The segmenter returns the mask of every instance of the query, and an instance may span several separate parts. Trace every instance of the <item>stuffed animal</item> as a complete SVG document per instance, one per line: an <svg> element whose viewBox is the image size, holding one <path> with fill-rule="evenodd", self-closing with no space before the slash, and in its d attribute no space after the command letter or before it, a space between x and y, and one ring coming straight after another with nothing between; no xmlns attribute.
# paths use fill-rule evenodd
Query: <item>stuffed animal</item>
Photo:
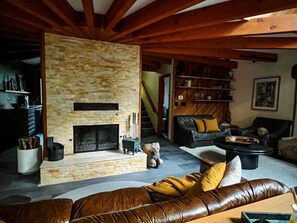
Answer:
<svg viewBox="0 0 297 223"><path fill-rule="evenodd" d="M144 145L142 150L147 154L147 165L150 167L157 167L164 164L163 160L160 157L160 144L158 142L154 142L156 143L146 144Z"/></svg>

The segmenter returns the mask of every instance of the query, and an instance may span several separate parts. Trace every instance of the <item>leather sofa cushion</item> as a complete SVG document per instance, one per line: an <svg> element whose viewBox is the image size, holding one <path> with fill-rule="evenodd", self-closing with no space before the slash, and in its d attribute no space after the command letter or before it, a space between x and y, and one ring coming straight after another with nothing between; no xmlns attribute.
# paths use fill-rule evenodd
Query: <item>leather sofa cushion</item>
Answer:
<svg viewBox="0 0 297 223"><path fill-rule="evenodd" d="M37 222L48 223L53 223L57 222L61 223L65 222L65 223L70 221L71 213L72 206L73 202L71 199L53 199L51 200L46 200L23 204L10 205L6 206L0 206L0 219L7 223L21 223L28 222L33 223Z"/></svg>
<svg viewBox="0 0 297 223"><path fill-rule="evenodd" d="M186 195L186 196L199 194L199 193L215 189L219 184L222 179L223 178L226 167L226 163L225 162L221 162L214 165L208 170L206 170L195 184L188 192Z"/></svg>
<svg viewBox="0 0 297 223"><path fill-rule="evenodd" d="M205 132L205 125L203 120L201 119L194 119L195 125L196 123L197 131L200 132Z"/></svg>
<svg viewBox="0 0 297 223"><path fill-rule="evenodd" d="M192 131L193 137L193 141L200 140L213 140L215 138L223 136L226 136L226 133L223 131L216 132L200 133L196 131L194 131L193 133Z"/></svg>
<svg viewBox="0 0 297 223"><path fill-rule="evenodd" d="M136 188L130 187L132 188L125 188L107 192L102 192L91 195L80 199L74 202L72 212L72 219L78 218L90 215L107 213L110 212L115 212L132 208L138 207L143 205L153 203L148 193L144 187L134 187Z"/></svg>
<svg viewBox="0 0 297 223"><path fill-rule="evenodd" d="M218 123L216 118L212 119L203 119L203 121L205 124L205 132L212 132L221 131L218 126Z"/></svg>

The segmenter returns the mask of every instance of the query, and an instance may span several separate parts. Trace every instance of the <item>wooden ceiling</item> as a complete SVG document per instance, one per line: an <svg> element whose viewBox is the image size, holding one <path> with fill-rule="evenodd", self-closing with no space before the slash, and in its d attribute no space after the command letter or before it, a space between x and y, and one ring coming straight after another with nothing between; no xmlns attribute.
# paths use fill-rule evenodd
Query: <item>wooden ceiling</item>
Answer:
<svg viewBox="0 0 297 223"><path fill-rule="evenodd" d="M158 68L162 62L169 63L171 58L225 66L236 69L238 60L273 62L277 61L277 50L297 50L297 0L274 1L270 0L232 0L228 1L214 0L109 0L0 0L0 53L1 57L17 59L25 59L39 56L39 46L41 35L45 32L90 39L142 46L143 64L152 68Z"/></svg>

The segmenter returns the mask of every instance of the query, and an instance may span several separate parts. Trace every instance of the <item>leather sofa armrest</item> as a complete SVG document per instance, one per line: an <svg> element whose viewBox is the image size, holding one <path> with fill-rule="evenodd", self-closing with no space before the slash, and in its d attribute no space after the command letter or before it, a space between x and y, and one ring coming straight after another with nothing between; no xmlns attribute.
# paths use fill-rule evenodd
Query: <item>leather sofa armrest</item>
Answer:
<svg viewBox="0 0 297 223"><path fill-rule="evenodd" d="M220 126L220 130L225 132L227 136L228 135L232 135L231 132L231 128L229 127L225 127L221 128Z"/></svg>
<svg viewBox="0 0 297 223"><path fill-rule="evenodd" d="M269 146L270 142L271 135L268 133L266 134L261 136L257 136L258 140L259 138L260 144L267 146Z"/></svg>
<svg viewBox="0 0 297 223"><path fill-rule="evenodd" d="M243 128L239 128L238 131L238 135L243 135L241 136L246 135L257 135L257 128L252 126L251 127Z"/></svg>

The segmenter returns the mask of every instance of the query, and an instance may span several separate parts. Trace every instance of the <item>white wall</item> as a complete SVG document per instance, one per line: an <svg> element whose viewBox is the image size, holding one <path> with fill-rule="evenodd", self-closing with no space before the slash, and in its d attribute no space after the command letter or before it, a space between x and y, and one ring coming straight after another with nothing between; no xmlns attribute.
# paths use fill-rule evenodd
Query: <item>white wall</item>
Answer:
<svg viewBox="0 0 297 223"><path fill-rule="evenodd" d="M250 62L239 62L238 69L234 69L234 78L237 80L231 84L237 90L230 92L233 96L234 102L230 104L232 123L244 127L249 126L256 116L262 116L272 118L286 119L293 120L293 107L294 103L295 81L291 76L291 70L293 65L297 63L297 51L278 51L278 62L274 63L268 63L258 62L254 63ZM270 77L273 76L281 76L278 107L278 111L272 111L252 110L251 107L253 88L253 82L254 78L265 77ZM294 131L295 135L297 135L297 131Z"/></svg>

